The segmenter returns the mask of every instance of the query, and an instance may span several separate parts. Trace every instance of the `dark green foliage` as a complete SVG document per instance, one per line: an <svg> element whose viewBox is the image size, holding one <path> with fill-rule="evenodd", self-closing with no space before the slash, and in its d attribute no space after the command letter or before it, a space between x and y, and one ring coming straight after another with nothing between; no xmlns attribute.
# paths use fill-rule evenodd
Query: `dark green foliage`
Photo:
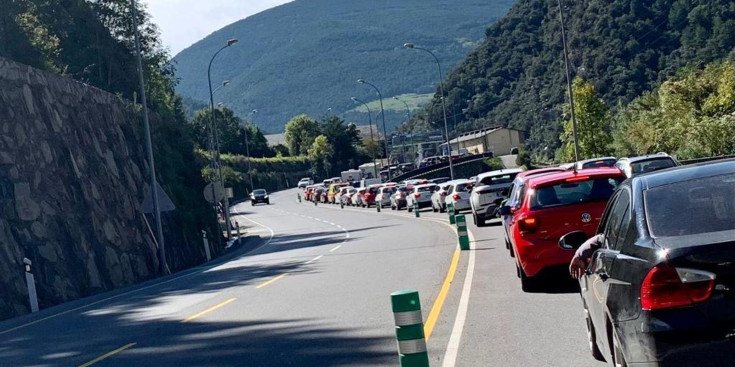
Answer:
<svg viewBox="0 0 735 367"><path fill-rule="evenodd" d="M564 0L572 77L579 76L592 83L598 96L611 106L620 101L628 102L645 91L651 90L687 65L700 65L732 55L735 44L735 3L730 0L605 0L574 1ZM505 17L487 30L487 40L446 78L449 111L458 111L458 125L463 129L500 125L521 129L530 133L526 144L536 153L551 157L559 144L562 104L566 102L566 86L557 0L520 0ZM431 121L442 121L439 95L425 111ZM412 123L418 127L426 123L417 117Z"/></svg>
<svg viewBox="0 0 735 367"><path fill-rule="evenodd" d="M215 120L215 126L219 136L220 153L245 155L249 152L250 156L255 157L271 157L276 154L268 147L266 138L262 133L259 128L251 124L244 124L241 119L234 115L233 111L225 107L219 107L214 110ZM211 115L209 107L196 112L194 117L190 122L197 144L200 149L210 149L210 131Z"/></svg>
<svg viewBox="0 0 735 367"><path fill-rule="evenodd" d="M436 65L428 54L402 49L403 43L412 42L435 51L446 70L457 65L483 38L486 27L505 13L516 0L368 0L356 1L311 0L293 2L252 16L221 29L176 55L178 75L182 80L176 90L182 95L200 101L208 101L207 66L212 55L230 38L239 38L239 43L219 54L212 68L212 84L231 79L232 84L218 92L221 100L232 107L239 116L246 116L254 107L259 110L258 126L268 133L279 133L290 117L300 113L321 117L330 107L335 114L341 114L356 107L349 98L355 96L368 102L377 100L377 95L369 87L356 84L358 78L366 78L381 88L384 99L405 93L432 93L438 80ZM386 123L389 129L404 121L405 112L402 105L394 112L386 111ZM347 116L348 120L367 124L367 115L354 113Z"/></svg>

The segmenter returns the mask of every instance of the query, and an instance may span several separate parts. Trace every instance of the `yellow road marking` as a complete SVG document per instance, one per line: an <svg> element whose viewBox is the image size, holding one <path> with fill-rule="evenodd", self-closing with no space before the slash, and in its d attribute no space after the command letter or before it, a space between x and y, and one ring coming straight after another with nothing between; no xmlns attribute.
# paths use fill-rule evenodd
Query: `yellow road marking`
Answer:
<svg viewBox="0 0 735 367"><path fill-rule="evenodd" d="M129 343L119 348L102 355L94 359L79 366L77 367L87 367L92 365L112 356L132 347L136 345L138 343Z"/></svg>
<svg viewBox="0 0 735 367"><path fill-rule="evenodd" d="M256 289L259 289L269 285L281 279L287 275L287 273L284 273L280 275L257 286L256 285Z"/></svg>
<svg viewBox="0 0 735 367"><path fill-rule="evenodd" d="M439 316L447 295L454 278L459 260L460 254L460 249L455 250L455 251L451 261L450 267L444 281L439 293L436 298L424 325L424 329L425 339L428 341L432 333L434 327Z"/></svg>
<svg viewBox="0 0 735 367"><path fill-rule="evenodd" d="M193 320L204 315L220 308L236 300L236 298L231 298L219 304L209 308L196 314L189 317L183 320L182 319L182 323L185 323Z"/></svg>

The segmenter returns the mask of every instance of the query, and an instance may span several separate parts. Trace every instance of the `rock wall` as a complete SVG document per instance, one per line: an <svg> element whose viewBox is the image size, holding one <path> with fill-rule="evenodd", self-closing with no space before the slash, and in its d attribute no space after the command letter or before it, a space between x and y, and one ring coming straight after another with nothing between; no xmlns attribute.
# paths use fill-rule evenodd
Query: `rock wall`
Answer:
<svg viewBox="0 0 735 367"><path fill-rule="evenodd" d="M155 246L140 207L149 180L138 116L128 104L111 94L73 80L44 72L0 58L0 319L29 312L22 259L26 257L32 260L41 308L144 280L155 276L157 265Z"/></svg>

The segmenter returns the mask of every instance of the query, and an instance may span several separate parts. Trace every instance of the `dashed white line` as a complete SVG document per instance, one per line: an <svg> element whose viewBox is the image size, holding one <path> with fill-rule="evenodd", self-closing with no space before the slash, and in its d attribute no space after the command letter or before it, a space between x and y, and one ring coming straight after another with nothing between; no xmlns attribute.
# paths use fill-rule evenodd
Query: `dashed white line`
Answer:
<svg viewBox="0 0 735 367"><path fill-rule="evenodd" d="M329 252L333 252L340 248L341 246L342 245L337 245L337 246L329 250Z"/></svg>
<svg viewBox="0 0 735 367"><path fill-rule="evenodd" d="M463 329L467 316L475 264L474 237L468 229L468 234L470 241L469 261L457 312L453 327L444 357L442 367L455 367L458 353Z"/></svg>
<svg viewBox="0 0 735 367"><path fill-rule="evenodd" d="M324 256L322 255L320 255L306 262L305 264L308 264L318 260Z"/></svg>

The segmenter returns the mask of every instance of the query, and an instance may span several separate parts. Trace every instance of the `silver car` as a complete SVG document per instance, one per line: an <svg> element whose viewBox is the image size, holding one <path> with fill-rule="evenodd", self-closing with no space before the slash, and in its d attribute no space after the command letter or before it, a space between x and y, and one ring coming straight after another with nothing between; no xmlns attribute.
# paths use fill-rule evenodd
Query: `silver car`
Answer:
<svg viewBox="0 0 735 367"><path fill-rule="evenodd" d="M395 185L385 185L379 189L375 200L377 205L378 203L383 207L391 206L391 195L395 193L397 189Z"/></svg>
<svg viewBox="0 0 735 367"><path fill-rule="evenodd" d="M437 186L436 184L422 184L414 186L412 191L407 195L406 200L406 205L409 212L412 212L414 207L415 203L417 203L419 209L431 206L431 197L432 193L436 190Z"/></svg>
<svg viewBox="0 0 735 367"><path fill-rule="evenodd" d="M496 212L502 201L506 199L510 187L517 174L523 171L520 169L507 169L483 173L477 176L475 186L470 196L470 203L474 222L479 226L484 226L486 220L493 218L497 216Z"/></svg>

